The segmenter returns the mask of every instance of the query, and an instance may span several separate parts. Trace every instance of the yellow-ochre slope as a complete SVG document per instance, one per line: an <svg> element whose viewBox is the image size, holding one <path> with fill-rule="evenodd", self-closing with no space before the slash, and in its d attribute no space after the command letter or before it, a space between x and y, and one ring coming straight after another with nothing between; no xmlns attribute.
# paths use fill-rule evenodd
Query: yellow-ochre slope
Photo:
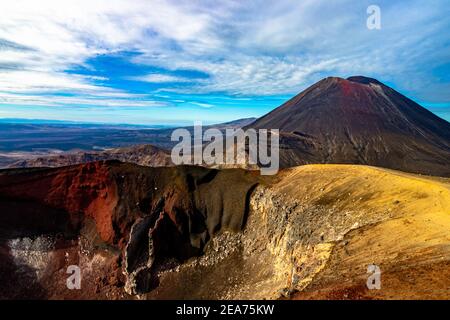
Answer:
<svg viewBox="0 0 450 320"><path fill-rule="evenodd" d="M429 298L450 298L450 185L447 179L429 178L371 167L350 165L313 165L296 168L287 173L279 184L279 192L294 197L312 205L319 205L337 212L336 223L348 226L356 220L349 231L341 234L333 241L330 254L322 269L304 289L304 293L299 293L293 296L300 298ZM381 267L381 290L367 290L366 281L368 277L367 267L370 263ZM331 230L338 225L325 228Z"/></svg>

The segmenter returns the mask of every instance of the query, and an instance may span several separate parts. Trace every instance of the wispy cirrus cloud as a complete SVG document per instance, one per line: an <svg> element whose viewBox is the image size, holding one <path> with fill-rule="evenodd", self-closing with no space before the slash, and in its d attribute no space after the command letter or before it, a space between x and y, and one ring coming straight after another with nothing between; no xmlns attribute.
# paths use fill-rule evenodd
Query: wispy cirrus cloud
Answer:
<svg viewBox="0 0 450 320"><path fill-rule="evenodd" d="M147 74L149 75L138 76L126 78L130 80L139 81L153 83L187 83L192 82L194 81L190 78L183 77L164 74Z"/></svg>

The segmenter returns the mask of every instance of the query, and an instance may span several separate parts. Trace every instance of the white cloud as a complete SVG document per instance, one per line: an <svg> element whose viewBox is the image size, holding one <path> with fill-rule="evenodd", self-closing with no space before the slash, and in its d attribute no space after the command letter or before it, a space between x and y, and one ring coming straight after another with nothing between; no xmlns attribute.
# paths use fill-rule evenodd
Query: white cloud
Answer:
<svg viewBox="0 0 450 320"><path fill-rule="evenodd" d="M32 50L15 50L9 47L5 50L0 47L0 68L4 69L0 86L0 90L34 91L39 90L78 89L95 90L96 85L91 83L83 76L64 74L64 70L77 65L83 65L87 59L98 54L137 49L155 44L163 46L161 38L177 41L194 42L195 35L205 27L208 16L199 14L195 15L185 14L182 9L163 1L133 1L75 0L62 1L45 0L39 1L10 0L2 2L0 13L0 40L26 47ZM202 41L209 41L204 37Z"/></svg>
<svg viewBox="0 0 450 320"><path fill-rule="evenodd" d="M191 104L204 108L208 108L206 109L214 107L212 104L206 103L195 102L191 102Z"/></svg>
<svg viewBox="0 0 450 320"><path fill-rule="evenodd" d="M269 95L290 93L299 91L305 83L308 83L308 79L318 72L323 72L327 70L333 70L339 61L335 59L326 60L318 63L308 59L301 59L294 57L286 57L282 59L271 57L244 57L221 62L174 61L176 60L171 58L172 63L168 65L164 61L152 60L152 64L159 64L167 68L193 69L202 71L210 75L210 78L203 81L199 84L193 85L187 88L176 88L172 91L181 92L193 92L197 93L220 92L229 92L239 95Z"/></svg>
<svg viewBox="0 0 450 320"><path fill-rule="evenodd" d="M89 81L93 78L79 75L69 75L62 72L56 73L58 72L30 71L23 71L19 70L12 72L0 72L0 90L18 92L41 92L65 90L65 91L78 92L106 90L113 91L113 90L106 88L101 88L90 84Z"/></svg>
<svg viewBox="0 0 450 320"><path fill-rule="evenodd" d="M35 105L46 106L62 106L66 105L75 106L93 106L116 107L160 107L167 106L167 103L159 101L152 100L151 97L143 97L138 95L126 94L118 98L106 93L100 95L88 96L85 95L81 97L75 96L40 95L11 93L5 92L0 92L0 104L20 105L37 106Z"/></svg>
<svg viewBox="0 0 450 320"><path fill-rule="evenodd" d="M36 99L36 103L48 103L36 93L66 91L80 95L80 103L92 96L126 94L120 90L108 88L106 79L65 73L72 67L86 64L86 60L100 54L109 54L125 51L139 51L143 55L132 58L135 63L159 66L169 70L188 69L200 71L210 75L207 79L192 81L188 78L164 74L150 74L132 79L160 84L168 91L172 90L197 93L224 92L235 95L268 95L296 93L323 76L331 75L346 76L354 74L364 74L392 82L423 100L443 99L450 100L450 93L443 94L439 89L448 87L431 73L443 61L450 61L450 52L447 33L450 26L446 1L434 0L431 4L413 0L408 4L379 1L382 15L382 30L370 31L365 27L366 9L370 1L353 2L348 0L328 1L307 0L251 1L187 1L133 0L129 1L111 0L4 0L0 12L0 92L14 93L16 99L20 93L27 99ZM170 86L183 81L189 86ZM134 95L119 100L137 100Z"/></svg>
<svg viewBox="0 0 450 320"><path fill-rule="evenodd" d="M192 80L188 78L170 75L164 74L148 74L148 75L132 77L128 77L128 79L138 81L153 83L179 83L192 82Z"/></svg>

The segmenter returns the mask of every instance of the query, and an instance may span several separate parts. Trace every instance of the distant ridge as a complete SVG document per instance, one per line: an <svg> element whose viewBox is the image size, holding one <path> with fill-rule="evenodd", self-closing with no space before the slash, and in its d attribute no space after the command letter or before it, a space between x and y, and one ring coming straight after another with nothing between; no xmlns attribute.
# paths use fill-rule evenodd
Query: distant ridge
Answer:
<svg viewBox="0 0 450 320"><path fill-rule="evenodd" d="M134 163L140 165L153 167L166 166L173 166L169 152L163 149L150 145L139 145L102 151L82 151L71 153L66 153L58 155L35 157L35 158L20 160L13 163L7 167L12 168L43 167L60 167L97 161L114 160L118 160L122 162Z"/></svg>
<svg viewBox="0 0 450 320"><path fill-rule="evenodd" d="M63 124L56 130L43 124L8 124L3 131L4 137L12 141L12 145L8 148L14 150L18 147L35 150L41 145L45 146L49 149L47 155L45 147L35 154L31 151L27 152L11 152L17 154L9 156L8 152L0 153L0 167L14 168L33 167L58 167L105 160L117 160L151 167L162 166L173 166L170 156L170 148L175 142L171 141L171 134L174 128L156 129L138 129L126 130L122 128L93 129L87 128L79 131L69 130L62 130L70 127ZM257 118L246 118L213 125L205 125L205 128L215 128L221 130L229 128L235 129L253 123ZM23 131L23 143L18 136L6 136L13 127L17 132L18 125ZM76 150L61 150L58 146L64 147L72 145L79 146ZM91 150L85 150L94 148L93 143L102 146L103 151ZM189 131L193 132L193 127L185 127ZM2 136L2 129L0 125L0 141ZM113 144L120 144L120 147ZM32 139L37 139L36 143ZM26 146L31 143L31 147Z"/></svg>

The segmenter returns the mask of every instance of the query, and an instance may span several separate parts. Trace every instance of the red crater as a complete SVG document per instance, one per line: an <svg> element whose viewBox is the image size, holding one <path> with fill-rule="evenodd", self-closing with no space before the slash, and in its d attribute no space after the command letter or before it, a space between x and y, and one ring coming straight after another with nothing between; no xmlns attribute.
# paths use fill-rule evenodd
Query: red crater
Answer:
<svg viewBox="0 0 450 320"><path fill-rule="evenodd" d="M238 231L244 227L249 195L260 178L252 172L238 169L218 170L189 166L151 168L113 161L102 161L67 167L0 170L0 248L7 248L11 240L47 238L64 240L67 244L66 253L71 253L70 247L107 248L109 262L114 270L122 265L126 280L126 292L131 293L144 293L155 285L153 270L165 265L165 259L175 259L180 262L194 255L200 254L204 246L213 235L223 229ZM49 261L49 268L60 268L64 259L64 251L57 253L60 258ZM0 265L0 271L11 272ZM88 254L96 254L90 248ZM14 276L6 273L5 278ZM9 257L7 251L4 256Z"/></svg>

